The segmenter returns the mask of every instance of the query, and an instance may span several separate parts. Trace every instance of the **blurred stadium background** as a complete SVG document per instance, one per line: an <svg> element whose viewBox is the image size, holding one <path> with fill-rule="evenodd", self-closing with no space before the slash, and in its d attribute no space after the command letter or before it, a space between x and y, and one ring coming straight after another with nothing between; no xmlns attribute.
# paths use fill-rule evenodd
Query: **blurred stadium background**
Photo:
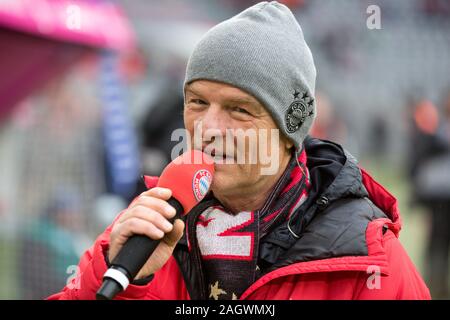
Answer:
<svg viewBox="0 0 450 320"><path fill-rule="evenodd" d="M208 28L259 1L218 0L170 1L142 0L100 1L36 1L0 0L0 7L0 278L0 299L40 299L61 289L74 271L71 267L99 233L142 187L139 182L140 173L157 174L169 160L171 147L170 136L172 130L182 126L182 81L186 61L195 43ZM383 184L398 198L404 224L400 239L423 276L428 273L427 243L431 232L430 207L416 199L411 174L415 143L412 126L423 130L427 135L435 135L445 122L444 111L450 90L450 0L360 0L332 1L292 0L283 2L291 7L301 24L314 56L318 72L317 87L320 117L312 134L342 143ZM67 32L57 33L55 25L49 22L56 12L82 16L81 25L75 20ZM381 10L381 30L371 30L366 27L367 6L377 4ZM434 298L449 298L448 291L436 288ZM91 23L90 30L83 30L87 12ZM80 11L57 6L79 5ZM32 14L35 25L24 27ZM448 277L437 280L448 287Z"/></svg>

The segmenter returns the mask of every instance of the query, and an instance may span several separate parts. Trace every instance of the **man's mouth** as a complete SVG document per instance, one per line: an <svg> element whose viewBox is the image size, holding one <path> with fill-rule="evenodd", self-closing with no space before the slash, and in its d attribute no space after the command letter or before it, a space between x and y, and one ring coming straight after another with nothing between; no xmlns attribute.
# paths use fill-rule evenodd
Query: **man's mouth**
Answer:
<svg viewBox="0 0 450 320"><path fill-rule="evenodd" d="M203 152L211 156L216 164L224 164L229 163L227 164L234 163L235 156L233 155L229 155L225 153L219 151L215 149L209 149L203 146L202 151Z"/></svg>

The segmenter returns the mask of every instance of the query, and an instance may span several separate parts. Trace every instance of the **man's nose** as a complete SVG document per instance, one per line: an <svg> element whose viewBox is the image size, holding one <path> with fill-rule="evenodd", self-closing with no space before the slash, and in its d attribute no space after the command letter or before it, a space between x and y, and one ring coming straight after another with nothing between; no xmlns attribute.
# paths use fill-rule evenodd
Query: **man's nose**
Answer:
<svg viewBox="0 0 450 320"><path fill-rule="evenodd" d="M201 120L202 122L203 135L210 140L211 136L215 136L220 135L225 136L227 126L228 122L227 118L226 113L220 106L215 105L211 105L208 109L204 115Z"/></svg>

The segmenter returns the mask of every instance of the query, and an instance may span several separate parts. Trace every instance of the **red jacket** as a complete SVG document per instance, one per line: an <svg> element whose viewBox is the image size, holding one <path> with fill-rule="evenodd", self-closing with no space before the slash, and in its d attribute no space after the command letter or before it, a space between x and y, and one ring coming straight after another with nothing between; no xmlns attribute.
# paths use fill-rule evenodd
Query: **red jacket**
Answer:
<svg viewBox="0 0 450 320"><path fill-rule="evenodd" d="M303 236L290 252L296 258L291 261L285 261L273 270L265 274L254 283L239 298L244 300L263 299L430 299L429 291L398 239L401 223L396 199L368 175L364 170L357 168L352 160L348 159L338 175L323 194L320 199L330 200L329 208L320 210L306 228ZM162 269L158 271L152 281L143 286L131 285L117 299L199 299L198 286L191 284L192 270L185 268L187 257L190 253L174 254ZM53 295L48 299L95 299L95 294L101 283L102 277L107 268L104 257L109 241L110 226L96 241L94 245L84 254L79 263L79 275L59 293ZM308 161L312 159L323 166L323 162L309 155ZM333 227L335 222L343 219L342 226ZM311 154L315 152L316 145L309 148ZM346 186L340 188L336 194L336 188L337 184ZM349 197L360 193L361 197Z"/></svg>

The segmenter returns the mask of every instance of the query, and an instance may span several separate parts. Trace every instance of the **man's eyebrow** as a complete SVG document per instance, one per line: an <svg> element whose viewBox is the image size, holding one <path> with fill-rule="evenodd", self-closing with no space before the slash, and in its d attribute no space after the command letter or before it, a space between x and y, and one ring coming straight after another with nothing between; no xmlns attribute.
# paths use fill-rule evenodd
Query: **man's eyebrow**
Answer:
<svg viewBox="0 0 450 320"><path fill-rule="evenodd" d="M257 107L259 106L259 102L257 100L247 97L230 97L224 99L227 103L238 104L245 104ZM196 90L189 86L186 86L185 89L186 92L190 92L198 96L202 97L202 94L196 91Z"/></svg>
<svg viewBox="0 0 450 320"><path fill-rule="evenodd" d="M257 102L252 99L244 97L234 97L226 99L227 102L235 103L240 104L257 104L255 103Z"/></svg>

